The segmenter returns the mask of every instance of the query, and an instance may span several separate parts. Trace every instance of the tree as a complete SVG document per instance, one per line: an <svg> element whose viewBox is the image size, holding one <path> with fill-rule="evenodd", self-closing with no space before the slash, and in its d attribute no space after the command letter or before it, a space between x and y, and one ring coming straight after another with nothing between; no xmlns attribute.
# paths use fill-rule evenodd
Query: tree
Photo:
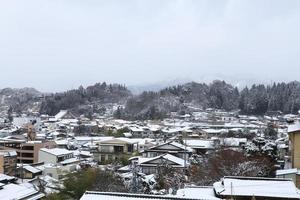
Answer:
<svg viewBox="0 0 300 200"><path fill-rule="evenodd" d="M221 178L225 176L240 176L263 177L268 177L272 176L275 170L274 166L274 162L272 158L268 156L263 155L247 156L243 153L227 149L222 149L207 159L207 163L202 163L199 165L193 165L190 169L190 177L192 182L199 185L209 185L217 181Z"/></svg>
<svg viewBox="0 0 300 200"><path fill-rule="evenodd" d="M84 192L88 190L106 192L125 192L127 191L121 179L115 175L111 172L107 171L103 171L99 169L94 169L91 168L74 173L68 174L63 182L63 188L55 188L60 192L53 194L49 195L46 199L50 200L54 199L61 200L76 199L80 199Z"/></svg>
<svg viewBox="0 0 300 200"><path fill-rule="evenodd" d="M167 191L172 190L172 194L176 194L177 190L180 189L185 181L185 177L183 173L182 172L175 169L172 166L168 165L167 161L162 160L158 165L157 168L156 180L157 182L156 189L161 190L161 189L165 189Z"/></svg>
<svg viewBox="0 0 300 200"><path fill-rule="evenodd" d="M13 115L12 117L13 110L12 106L10 106L7 112L8 119L10 123L13 121Z"/></svg>

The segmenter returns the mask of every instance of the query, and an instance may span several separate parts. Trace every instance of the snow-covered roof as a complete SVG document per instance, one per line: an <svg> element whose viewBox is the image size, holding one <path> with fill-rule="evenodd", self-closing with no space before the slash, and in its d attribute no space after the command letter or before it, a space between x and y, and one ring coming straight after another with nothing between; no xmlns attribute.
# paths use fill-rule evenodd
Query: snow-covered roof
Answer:
<svg viewBox="0 0 300 200"><path fill-rule="evenodd" d="M193 152L193 149L192 148L187 146L174 141L170 141L172 142L168 142L157 145L149 148L149 150L160 150L160 147L169 145L179 148L177 149L182 149L180 150L188 152ZM173 149L168 149L171 151L173 151ZM165 150L167 150L166 148Z"/></svg>
<svg viewBox="0 0 300 200"><path fill-rule="evenodd" d="M289 169L277 170L276 172L276 176L283 175L291 174L295 174L299 171L298 170L297 168L291 168L293 169Z"/></svg>
<svg viewBox="0 0 300 200"><path fill-rule="evenodd" d="M100 141L101 144L106 143L117 143L121 142L122 143L133 144L137 143L137 141L133 139L129 138L121 137L117 137L119 138L113 138L105 140Z"/></svg>
<svg viewBox="0 0 300 200"><path fill-rule="evenodd" d="M182 159L178 157L174 156L170 154L165 154L163 155L162 155L150 158L146 158L140 157L138 161L138 164L142 165L143 164L147 163L147 162L163 158L164 159L170 161L179 165L182 167L185 167L185 163L184 159ZM189 163L187 162L186 162L187 164Z"/></svg>
<svg viewBox="0 0 300 200"><path fill-rule="evenodd" d="M65 116L68 112L67 110L61 110L60 112L55 115L55 119L58 120Z"/></svg>
<svg viewBox="0 0 300 200"><path fill-rule="evenodd" d="M139 200L154 199L163 200L183 200L187 199L192 200L197 200L206 199L199 196L196 198L188 198L175 196L170 196L152 195L138 194L124 193L104 192L97 192L87 191L81 198L80 200L112 200L110 199L119 200ZM207 199L205 200L209 200L211 199Z"/></svg>
<svg viewBox="0 0 300 200"><path fill-rule="evenodd" d="M72 154L72 152L66 149L54 148L53 149L41 148L40 151L43 151L56 156L60 156L70 154Z"/></svg>
<svg viewBox="0 0 300 200"><path fill-rule="evenodd" d="M67 159L63 161L60 162L60 164L65 165L75 163L81 161L77 158L70 158L68 159Z"/></svg>
<svg viewBox="0 0 300 200"><path fill-rule="evenodd" d="M209 149L214 148L214 141L212 140L206 140L196 139L194 140L187 140L186 139L185 144L188 146L192 148L198 148Z"/></svg>
<svg viewBox="0 0 300 200"><path fill-rule="evenodd" d="M122 134L124 135L124 136L128 138L132 137L132 134L128 132L126 132Z"/></svg>
<svg viewBox="0 0 300 200"><path fill-rule="evenodd" d="M13 150L0 150L0 155L11 157L9 156L17 156L17 152Z"/></svg>
<svg viewBox="0 0 300 200"><path fill-rule="evenodd" d="M1 199L11 200L24 199L40 199L46 195L39 193L36 191L32 185L31 187L27 184L19 184L19 185L10 183L4 186L3 187L0 191L0 195ZM29 197L31 198L28 198Z"/></svg>
<svg viewBox="0 0 300 200"><path fill-rule="evenodd" d="M231 137L227 138L224 138L223 143L223 145L227 146L236 147L240 146L240 143L245 143L247 142L247 138L236 138Z"/></svg>
<svg viewBox="0 0 300 200"><path fill-rule="evenodd" d="M186 187L186 188L178 190L176 196L180 197L191 198L199 198L201 196L202 199L219 200L220 200L219 198L215 197L214 191L213 187Z"/></svg>
<svg viewBox="0 0 300 200"><path fill-rule="evenodd" d="M132 126L128 127L131 131L136 132L142 132L145 130L141 127L137 126Z"/></svg>
<svg viewBox="0 0 300 200"><path fill-rule="evenodd" d="M296 121L295 123L288 126L288 130L289 134L291 132L299 131L300 129L300 121Z"/></svg>
<svg viewBox="0 0 300 200"><path fill-rule="evenodd" d="M76 151L72 151L75 157L76 156L83 156L90 157L94 155L88 151L84 151L80 150L81 151L77 150L74 150Z"/></svg>
<svg viewBox="0 0 300 200"><path fill-rule="evenodd" d="M300 198L300 196L297 192L297 190L293 181L289 179L283 179L261 178L256 178L234 177L224 177L223 181L214 183L214 188L217 194L223 196L230 196L233 194L234 196L265 197L288 198Z"/></svg>
<svg viewBox="0 0 300 200"><path fill-rule="evenodd" d="M29 165L25 165L27 166L23 166L23 168L30 172L34 174L42 172L41 171L41 170L37 168L33 167Z"/></svg>
<svg viewBox="0 0 300 200"><path fill-rule="evenodd" d="M229 131L226 129L201 129L207 133L212 134L217 134L224 133L225 131L225 133Z"/></svg>
<svg viewBox="0 0 300 200"><path fill-rule="evenodd" d="M11 181L15 179L15 177L4 174L0 174L0 182L7 181Z"/></svg>

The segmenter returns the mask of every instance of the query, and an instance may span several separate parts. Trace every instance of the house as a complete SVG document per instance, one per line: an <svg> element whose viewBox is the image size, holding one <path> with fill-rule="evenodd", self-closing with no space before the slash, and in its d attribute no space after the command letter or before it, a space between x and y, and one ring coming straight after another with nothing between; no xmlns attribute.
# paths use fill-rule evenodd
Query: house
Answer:
<svg viewBox="0 0 300 200"><path fill-rule="evenodd" d="M43 167L43 174L54 178L58 180L59 179L63 178L65 174L72 172L77 170L77 167L80 162L80 159L74 156L74 152L64 149L55 148L51 149L42 148L39 152L39 162L44 162L45 164Z"/></svg>
<svg viewBox="0 0 300 200"><path fill-rule="evenodd" d="M8 184L0 184L0 198L4 200L37 200L41 199L46 196L45 195L37 190L32 184L28 183L18 184L10 183Z"/></svg>
<svg viewBox="0 0 300 200"><path fill-rule="evenodd" d="M110 139L97 141L94 143L98 146L97 150L93 152L95 159L99 162L103 162L117 160L121 158L123 156L130 155L136 151L137 151L137 144L138 142L132 139L126 138L112 138Z"/></svg>
<svg viewBox="0 0 300 200"><path fill-rule="evenodd" d="M185 159L189 158L193 151L191 148L176 142L172 141L165 143L151 147L150 148L145 150L142 153L144 158L145 156L146 158L160 156L158 155L170 154L177 157L184 159L187 158Z"/></svg>
<svg viewBox="0 0 300 200"><path fill-rule="evenodd" d="M222 138L220 142L220 145L226 148L230 148L239 151L237 150L242 150L244 146L245 146L247 142L247 138L240 138L229 137L225 138Z"/></svg>
<svg viewBox="0 0 300 200"><path fill-rule="evenodd" d="M17 152L14 150L0 150L0 173L12 176L13 176L17 175L15 174L17 163Z"/></svg>
<svg viewBox="0 0 300 200"><path fill-rule="evenodd" d="M128 129L129 129L131 134L132 134L132 137L137 138L141 138L152 137L153 139L154 135L153 136L152 131L147 127L137 126L138 125L134 126L129 126Z"/></svg>
<svg viewBox="0 0 300 200"><path fill-rule="evenodd" d="M33 166L29 165L25 165L20 167L17 169L18 176L19 178L28 179L32 179L40 175L42 175L42 170L39 169Z"/></svg>
<svg viewBox="0 0 300 200"><path fill-rule="evenodd" d="M183 142L187 145L185 146L187 146L193 149L193 152L197 154L206 154L206 153L211 151L215 149L217 145L217 141L216 140L206 139L189 139Z"/></svg>
<svg viewBox="0 0 300 200"><path fill-rule="evenodd" d="M17 180L14 176L9 176L4 174L0 174L0 199L11 200L37 200L41 199L45 196L44 194L39 192L32 184L28 183L16 184Z"/></svg>
<svg viewBox="0 0 300 200"><path fill-rule="evenodd" d="M16 177L3 174L0 174L0 185L3 184L15 183L17 180L17 178Z"/></svg>
<svg viewBox="0 0 300 200"><path fill-rule="evenodd" d="M74 156L73 152L69 151L69 150L57 148L49 149L45 148L41 148L39 152L39 162L43 162L47 164L48 163L54 164L58 164L68 160L72 158L74 158Z"/></svg>
<svg viewBox="0 0 300 200"><path fill-rule="evenodd" d="M177 157L170 154L163 154L165 155L160 155L155 157L149 158L137 157L137 159L133 159L133 162L137 162L137 165L140 169L142 173L147 174L153 174L158 172L158 166L166 164L171 167L178 170L181 170L182 172L190 165L189 162Z"/></svg>
<svg viewBox="0 0 300 200"><path fill-rule="evenodd" d="M264 178L240 177L232 177L228 176L230 177L225 177L220 181L213 184L214 189L217 197L224 199L248 200L256 199L257 200L266 200L264 199L272 200L295 199L299 199L300 195L298 194L298 190L295 185L291 179Z"/></svg>

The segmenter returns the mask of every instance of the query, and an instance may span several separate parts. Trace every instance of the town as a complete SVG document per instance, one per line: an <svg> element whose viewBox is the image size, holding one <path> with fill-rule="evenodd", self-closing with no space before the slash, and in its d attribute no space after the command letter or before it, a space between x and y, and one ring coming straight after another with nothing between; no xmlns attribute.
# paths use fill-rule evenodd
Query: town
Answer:
<svg viewBox="0 0 300 200"><path fill-rule="evenodd" d="M0 0L0 200L300 200L300 8L300 0L84 0Z"/></svg>
<svg viewBox="0 0 300 200"><path fill-rule="evenodd" d="M1 181L0 198L5 199L109 199L133 199L140 198L165 199L299 199L300 177L298 171L300 164L298 147L300 131L299 115L285 114L275 112L262 116L241 115L237 112L229 112L209 108L204 110L196 109L193 113L181 115L174 113L168 118L160 120L131 121L116 119L108 114L101 116L96 116L90 119L84 116L77 116L67 110L61 110L55 116L44 115L36 116L36 113L18 116L13 113L1 117L0 162Z"/></svg>

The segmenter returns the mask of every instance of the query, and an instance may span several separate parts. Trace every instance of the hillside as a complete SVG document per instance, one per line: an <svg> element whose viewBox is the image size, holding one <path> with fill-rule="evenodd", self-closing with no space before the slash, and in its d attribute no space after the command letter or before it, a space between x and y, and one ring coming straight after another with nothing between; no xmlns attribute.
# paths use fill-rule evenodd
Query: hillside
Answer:
<svg viewBox="0 0 300 200"><path fill-rule="evenodd" d="M166 88L158 92L145 92L139 95L133 97L128 100L124 109L118 109L115 114L115 118L132 119L158 119L166 117L172 112L176 112L180 114L184 114L190 112L190 107L223 109L227 111L240 110L240 113L245 114L262 115L269 111L280 111L284 113L297 113L300 108L300 83L296 81L288 83L276 83L267 86L263 85L253 85L249 88L247 87L240 91L235 87L223 81L216 80L209 84L192 82L181 85Z"/></svg>
<svg viewBox="0 0 300 200"><path fill-rule="evenodd" d="M6 114L10 107L14 112L20 113L21 112L25 112L29 111L30 112L39 111L38 105L40 100L39 99L42 95L42 93L33 88L27 88L15 89L9 88L5 88L0 90L0 111L2 114Z"/></svg>
<svg viewBox="0 0 300 200"><path fill-rule="evenodd" d="M102 104L115 103L121 104L125 104L127 98L131 96L131 92L124 86L117 84L108 84L104 83L98 83L92 86L88 86L86 89L81 86L77 89L71 90L65 92L52 94L46 97L42 102L40 112L41 114L45 114L54 115L63 109L68 109L72 110L76 114L98 113L103 111L103 107L101 107Z"/></svg>
<svg viewBox="0 0 300 200"><path fill-rule="evenodd" d="M253 85L240 90L224 81L216 80L209 84L192 82L175 86L165 88L157 92L144 92L139 95L133 95L124 85L100 83L84 88L81 86L77 89L71 90L64 92L49 94L45 95L32 88L13 89L7 88L0 90L0 111L2 115L6 114L9 109L16 113L37 113L54 115L62 109L70 109L76 114L81 114L90 115L94 113L103 114L108 105L126 105L120 106L114 114L115 118L130 119L161 119L169 116L171 112L176 112L180 114L190 113L194 108L204 109L209 108L221 109L226 111L239 110L243 114L262 115L269 111L280 111L284 113L297 113L300 108L300 83L296 81L288 83L275 83L272 85Z"/></svg>

